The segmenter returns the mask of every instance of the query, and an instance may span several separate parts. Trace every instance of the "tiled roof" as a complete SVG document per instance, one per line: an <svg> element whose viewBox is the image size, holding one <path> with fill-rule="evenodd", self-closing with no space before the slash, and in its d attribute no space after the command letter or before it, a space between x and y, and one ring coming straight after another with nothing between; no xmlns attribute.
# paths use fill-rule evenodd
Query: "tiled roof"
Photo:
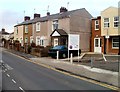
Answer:
<svg viewBox="0 0 120 92"><path fill-rule="evenodd" d="M84 12L81 11L86 11L86 9L84 8L80 8L82 9L78 9L74 10L61 13L54 14L47 16L42 17L33 19L31 20L25 21L19 24L15 25L16 26L29 24L39 22L45 21L53 19L58 19L67 17L71 17L68 15L70 15L76 11L80 11L83 16L85 16ZM89 17L92 18L92 16Z"/></svg>

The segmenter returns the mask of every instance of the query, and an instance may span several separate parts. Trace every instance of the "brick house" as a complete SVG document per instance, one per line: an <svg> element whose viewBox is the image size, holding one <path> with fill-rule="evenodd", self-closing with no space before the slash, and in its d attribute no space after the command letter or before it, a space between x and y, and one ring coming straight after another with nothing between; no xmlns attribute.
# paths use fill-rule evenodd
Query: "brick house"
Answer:
<svg viewBox="0 0 120 92"><path fill-rule="evenodd" d="M29 43L33 42L37 45L40 45L45 47L49 45L55 46L56 45L67 45L68 43L68 34L79 34L80 36L80 49L83 51L90 51L90 46L91 28L91 20L92 16L91 15L85 8L73 10L72 11L68 11L66 8L62 7L60 8L60 12L55 14L50 14L48 11L46 16L42 17L39 15L38 17L31 20L29 20L15 26L15 28L20 26L22 27L21 30L22 31L23 39L23 44L25 41L26 34L23 34L25 31L25 26L27 25L31 26L28 30L29 33L29 30L31 34L29 36L30 39L27 40L31 40L27 42ZM17 37L13 38L16 39L16 38ZM15 32L14 33L15 35Z"/></svg>
<svg viewBox="0 0 120 92"><path fill-rule="evenodd" d="M18 40L21 44L21 46L24 46L25 44L30 45L30 38L32 34L32 19L31 21L29 16L25 16L24 18L24 22L21 23L14 26L14 40Z"/></svg>
<svg viewBox="0 0 120 92"><path fill-rule="evenodd" d="M96 17L98 18L92 18L92 28L91 41L91 51L97 53L104 53L104 49L105 51L104 46L104 39L106 39L102 36L101 35L101 16Z"/></svg>
<svg viewBox="0 0 120 92"><path fill-rule="evenodd" d="M91 20L92 16L91 15L85 8L69 11L66 8L62 7L60 8L60 13L50 15L50 13L47 13L47 16L43 17L40 17L34 25L36 25L36 27L37 28L40 28L39 32L37 29L33 31L35 32L34 33L38 34L36 37L34 34L33 38L34 36L34 42L38 43L36 44L41 43L39 44L45 46L50 45L54 46L57 45L67 45L68 43L68 34L79 34L80 36L80 47L82 51L90 51L90 44L91 28ZM39 24L39 27L37 27L38 26Z"/></svg>
<svg viewBox="0 0 120 92"><path fill-rule="evenodd" d="M106 52L108 54L118 54L119 50L119 39L120 31L119 33L120 30L118 30L119 19L118 14L118 8L116 7L108 7L108 8L102 11L101 14L101 37L102 35L105 39L104 49L106 49L105 53Z"/></svg>
<svg viewBox="0 0 120 92"><path fill-rule="evenodd" d="M93 18L92 21L92 28L91 43L91 51L94 52L109 54L118 54L119 50L119 37L120 33L118 29L119 20L118 13L118 8L114 7L110 7L106 9L101 12L101 16L96 17L98 18Z"/></svg>

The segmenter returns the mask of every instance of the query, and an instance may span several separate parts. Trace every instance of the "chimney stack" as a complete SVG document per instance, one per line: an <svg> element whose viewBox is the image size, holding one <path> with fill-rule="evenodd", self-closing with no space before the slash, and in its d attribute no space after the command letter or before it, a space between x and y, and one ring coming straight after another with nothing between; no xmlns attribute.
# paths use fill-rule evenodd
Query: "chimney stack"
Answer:
<svg viewBox="0 0 120 92"><path fill-rule="evenodd" d="M24 21L26 21L30 20L30 17L29 16L25 16L24 19Z"/></svg>
<svg viewBox="0 0 120 92"><path fill-rule="evenodd" d="M50 14L50 12L47 12L47 16L51 15Z"/></svg>
<svg viewBox="0 0 120 92"><path fill-rule="evenodd" d="M69 11L66 9L68 8L63 7L60 8L60 13L65 12Z"/></svg>
<svg viewBox="0 0 120 92"><path fill-rule="evenodd" d="M36 18L40 18L40 14L35 13L34 16L34 20Z"/></svg>
<svg viewBox="0 0 120 92"><path fill-rule="evenodd" d="M5 30L6 29L2 28L2 32L5 32Z"/></svg>

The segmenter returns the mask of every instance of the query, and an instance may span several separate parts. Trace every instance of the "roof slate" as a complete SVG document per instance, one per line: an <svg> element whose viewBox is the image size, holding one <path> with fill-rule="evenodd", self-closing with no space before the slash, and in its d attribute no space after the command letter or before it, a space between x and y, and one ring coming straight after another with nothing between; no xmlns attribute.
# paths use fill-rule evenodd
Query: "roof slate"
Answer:
<svg viewBox="0 0 120 92"><path fill-rule="evenodd" d="M76 11L82 11L80 12L87 10L84 8L80 8L82 9L78 9L74 10L61 13L58 13L47 16L42 17L33 19L31 20L25 21L19 24L15 25L16 26L23 25L32 24L33 23L47 21L53 19L58 19L67 17L71 17L69 16ZM92 16L91 15L91 17L92 17Z"/></svg>

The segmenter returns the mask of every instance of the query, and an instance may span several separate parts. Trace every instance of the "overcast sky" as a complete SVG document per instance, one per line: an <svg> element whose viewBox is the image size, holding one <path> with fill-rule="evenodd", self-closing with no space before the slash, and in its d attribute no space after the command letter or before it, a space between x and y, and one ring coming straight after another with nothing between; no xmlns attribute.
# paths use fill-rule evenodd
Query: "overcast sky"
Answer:
<svg viewBox="0 0 120 92"><path fill-rule="evenodd" d="M36 13L40 13L42 15L40 16L45 16L48 9L48 4L49 6L49 12L52 14L58 13L59 12L59 8L62 6L67 7L69 11L70 10L73 10L82 8L86 8L89 13L94 17L99 16L101 11L102 11L107 8L111 6L118 7L118 3L120 0L0 0L0 31L3 28L5 28L7 32L13 32L14 30L14 25L16 25L18 23L22 22L24 18L24 15L29 16L30 16L32 20L34 12ZM25 15L24 13L25 10ZM69 5L68 3L69 1Z"/></svg>

